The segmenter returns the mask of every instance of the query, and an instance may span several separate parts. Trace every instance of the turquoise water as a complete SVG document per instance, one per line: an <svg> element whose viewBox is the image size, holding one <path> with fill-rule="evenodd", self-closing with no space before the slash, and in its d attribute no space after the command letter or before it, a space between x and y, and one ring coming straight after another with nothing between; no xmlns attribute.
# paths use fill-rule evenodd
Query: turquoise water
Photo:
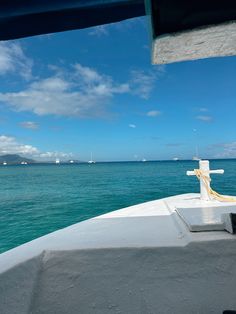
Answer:
<svg viewBox="0 0 236 314"><path fill-rule="evenodd" d="M82 164L74 165L38 165L16 166L0 166L0 197L1 201L0 210L0 253L38 237L48 233L86 219L124 207L152 200L182 193L198 192L199 186L196 178L185 176L186 170L191 170L198 167L198 162L186 161L173 162L163 161L165 162L127 163L98 163L94 165ZM211 168L225 168L225 175L214 175L212 187L221 193L236 195L236 160L220 160L211 162Z"/></svg>

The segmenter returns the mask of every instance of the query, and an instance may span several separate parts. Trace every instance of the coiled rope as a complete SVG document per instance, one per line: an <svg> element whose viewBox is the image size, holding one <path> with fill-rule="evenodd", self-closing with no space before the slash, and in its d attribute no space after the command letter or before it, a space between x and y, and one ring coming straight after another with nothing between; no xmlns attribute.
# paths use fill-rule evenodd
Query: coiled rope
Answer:
<svg viewBox="0 0 236 314"><path fill-rule="evenodd" d="M223 202L236 202L236 198L225 196L220 194L212 189L209 185L210 181L211 183L211 178L202 171L203 170L198 169L194 169L194 172L196 176L199 180L200 182L200 178L202 180L207 190L208 194L208 195L217 200Z"/></svg>

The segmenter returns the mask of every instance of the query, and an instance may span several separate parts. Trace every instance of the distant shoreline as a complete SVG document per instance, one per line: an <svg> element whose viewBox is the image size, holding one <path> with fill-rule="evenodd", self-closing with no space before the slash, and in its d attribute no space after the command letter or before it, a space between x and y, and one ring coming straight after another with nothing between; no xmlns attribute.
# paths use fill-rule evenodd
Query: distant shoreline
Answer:
<svg viewBox="0 0 236 314"><path fill-rule="evenodd" d="M143 164L147 163L166 162L176 163L187 162L198 162L198 161L190 159L184 159L178 160L166 159L164 160L146 160L145 162L141 160L133 161L134 160L120 161L96 161L96 163L91 165L86 161L75 161L72 163L68 161L62 161L59 163L54 162L56 161L50 161L40 162L42 161L27 162L27 164L23 164L20 162L7 162L7 164L0 163L0 167L15 166L25 166L25 167L34 165L36 166L43 165L47 166L52 165L58 166L63 165L72 165L70 166L77 165L85 165L85 164L93 166L97 164L101 164L126 163L132 163L136 164L138 163ZM236 160L236 158L210 158L207 160L214 161L225 161Z"/></svg>

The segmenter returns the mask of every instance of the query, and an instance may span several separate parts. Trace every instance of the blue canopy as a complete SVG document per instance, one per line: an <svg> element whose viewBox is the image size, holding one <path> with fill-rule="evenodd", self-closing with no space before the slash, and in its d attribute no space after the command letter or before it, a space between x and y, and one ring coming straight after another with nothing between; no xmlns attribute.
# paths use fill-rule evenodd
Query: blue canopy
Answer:
<svg viewBox="0 0 236 314"><path fill-rule="evenodd" d="M148 12L152 18L152 33L154 38L164 34L190 30L198 27L226 22L236 19L236 0L0 0L0 40L5 40L18 38L35 35L57 32L68 30L85 28L93 26L116 22L126 19L145 15L145 5Z"/></svg>
<svg viewBox="0 0 236 314"><path fill-rule="evenodd" d="M145 15L145 11L144 0L29 0L2 0L0 3L0 40L6 40L36 35L63 31L68 30L78 29L120 21L126 19Z"/></svg>

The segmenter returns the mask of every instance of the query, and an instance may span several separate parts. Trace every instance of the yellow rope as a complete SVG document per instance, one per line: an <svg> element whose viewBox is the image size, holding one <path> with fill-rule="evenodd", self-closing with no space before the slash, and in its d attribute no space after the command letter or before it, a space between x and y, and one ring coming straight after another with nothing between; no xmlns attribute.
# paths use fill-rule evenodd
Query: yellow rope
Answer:
<svg viewBox="0 0 236 314"><path fill-rule="evenodd" d="M230 202L236 202L236 198L230 197L225 196L218 193L212 189L209 185L209 184L211 180L209 176L205 175L203 171L199 169L194 169L194 172L197 177L199 180L202 179L205 186L209 195L210 196L211 196L219 201Z"/></svg>

